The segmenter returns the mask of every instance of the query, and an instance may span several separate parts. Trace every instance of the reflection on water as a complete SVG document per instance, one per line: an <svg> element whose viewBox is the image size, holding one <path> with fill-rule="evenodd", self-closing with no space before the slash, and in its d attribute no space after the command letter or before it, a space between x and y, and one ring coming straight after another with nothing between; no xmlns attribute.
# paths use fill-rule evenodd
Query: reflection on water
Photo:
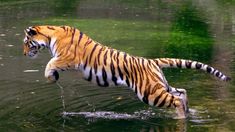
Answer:
<svg viewBox="0 0 235 132"><path fill-rule="evenodd" d="M187 89L189 95L190 105L190 114L188 120L174 120L174 111L170 109L158 109L145 105L138 100L133 92L126 88L120 87L101 88L88 83L81 79L81 75L73 72L64 72L60 74L61 76L60 84L47 84L43 76L45 66L50 58L49 53L43 51L36 60L32 60L22 55L22 49L23 29L32 25L43 24L68 25L77 27L96 40L115 48L125 51L134 55L152 58L161 57L178 57L197 60L208 63L234 78L235 72L234 52L235 42L235 4L233 1L209 0L205 1L197 0L191 2L151 0L152 1L140 0L118 0L114 1L106 0L101 1L87 0L73 0L67 1L63 0L59 1L49 0L38 1L34 0L2 0L0 6L0 100L0 125L1 131L19 131L23 130L38 131L111 131L139 131L143 132L148 131L164 131L168 132L183 131L235 131L235 107L234 103L235 99L234 81L229 84L223 83L206 74L197 71L185 70L165 69L166 77L173 86Z"/></svg>

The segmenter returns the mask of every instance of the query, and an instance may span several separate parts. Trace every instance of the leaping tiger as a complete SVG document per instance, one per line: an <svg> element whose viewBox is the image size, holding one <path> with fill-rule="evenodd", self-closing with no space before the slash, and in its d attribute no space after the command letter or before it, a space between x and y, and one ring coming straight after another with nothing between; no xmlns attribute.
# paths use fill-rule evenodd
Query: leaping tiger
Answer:
<svg viewBox="0 0 235 132"><path fill-rule="evenodd" d="M117 85L123 85L128 87L133 90L141 101L152 106L163 107L172 107L176 108L178 118L186 118L188 111L188 101L186 91L185 89L178 89L169 85L162 71L162 68L184 68L199 69L207 72L215 76L224 81L229 81L231 78L224 75L223 73L216 69L200 62L188 60L180 59L166 58L148 59L141 57L132 56L124 52L107 47L95 41L75 28L67 26L35 26L25 29L25 35L23 47L25 53L23 54L35 59L41 49L49 49L52 56L45 69L45 77L51 82L56 82L59 78L58 71L63 71L71 69L80 70L83 74L85 79L104 87L108 86L112 84Z"/></svg>

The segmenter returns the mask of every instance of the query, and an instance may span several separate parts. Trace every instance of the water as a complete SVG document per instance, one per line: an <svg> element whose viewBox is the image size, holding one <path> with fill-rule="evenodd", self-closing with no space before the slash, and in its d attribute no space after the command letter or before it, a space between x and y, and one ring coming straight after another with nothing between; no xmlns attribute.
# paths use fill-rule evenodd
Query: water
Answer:
<svg viewBox="0 0 235 132"><path fill-rule="evenodd" d="M235 131L235 85L234 80L229 83L224 83L205 73L192 70L168 69L164 70L167 78L172 86L184 88L188 91L190 114L187 120L174 120L175 112L170 109L160 109L148 106L140 102L132 91L124 87L118 87L100 88L83 80L80 74L68 71L60 73L60 80L58 84L48 84L43 76L45 67L50 58L50 54L46 51L41 52L37 59L33 60L23 56L22 49L23 30L29 26L46 24L75 26L94 39L104 44L137 56L142 56L150 58L163 57L176 57L197 60L212 65L235 79L234 49L235 45L235 5L234 1L209 0L205 1L195 0L191 2L180 1L138 0L101 0L97 1L89 0L76 0L64 1L44 0L40 1L32 0L1 0L0 5L0 116L0 131L123 131L222 131L226 132Z"/></svg>

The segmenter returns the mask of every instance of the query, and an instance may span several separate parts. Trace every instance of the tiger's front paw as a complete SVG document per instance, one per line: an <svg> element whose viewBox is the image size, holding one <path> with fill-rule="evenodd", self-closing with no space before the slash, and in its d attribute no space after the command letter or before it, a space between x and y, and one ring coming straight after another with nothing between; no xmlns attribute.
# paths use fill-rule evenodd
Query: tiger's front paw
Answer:
<svg viewBox="0 0 235 132"><path fill-rule="evenodd" d="M47 78L47 79L49 83L55 83L59 78L59 73L56 71L52 72L51 74L47 75L44 76Z"/></svg>

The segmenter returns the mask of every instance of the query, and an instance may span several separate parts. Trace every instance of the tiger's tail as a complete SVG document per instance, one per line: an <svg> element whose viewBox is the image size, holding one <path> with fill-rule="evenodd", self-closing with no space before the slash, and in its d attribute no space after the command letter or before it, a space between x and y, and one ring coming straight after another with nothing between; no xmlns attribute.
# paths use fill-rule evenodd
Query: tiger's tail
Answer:
<svg viewBox="0 0 235 132"><path fill-rule="evenodd" d="M207 72L217 77L221 80L226 81L230 81L231 79L231 78L223 74L223 73L216 69L206 64L204 64L200 62L189 60L180 59L168 58L157 58L159 59L154 59L154 60L159 67L164 68L180 68L197 69L202 70Z"/></svg>

